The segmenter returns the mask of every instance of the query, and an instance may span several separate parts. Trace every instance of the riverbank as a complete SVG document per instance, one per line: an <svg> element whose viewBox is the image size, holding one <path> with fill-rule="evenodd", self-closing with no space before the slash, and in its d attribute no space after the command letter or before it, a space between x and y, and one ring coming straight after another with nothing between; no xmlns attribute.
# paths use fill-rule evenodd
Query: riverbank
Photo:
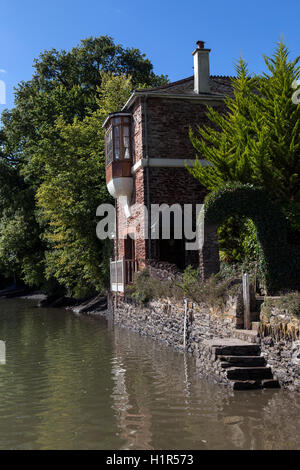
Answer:
<svg viewBox="0 0 300 470"><path fill-rule="evenodd" d="M109 316L114 324L130 329L142 335L167 344L176 350L185 351L194 357L198 373L201 377L238 389L262 388L276 385L277 380L281 387L300 392L300 355L299 320L292 315L266 303L258 318L252 312L252 320L256 320L256 330L243 331L243 306L240 296L229 297L224 309L212 308L190 302L184 303L169 298L152 301L146 306L131 300L119 298L117 304L115 298L109 296L108 306L106 296L97 296L69 306L68 298L50 298L38 291L30 294L17 296L21 299L36 300L39 306L50 308L64 308L78 315L87 315L97 317ZM253 359L251 361L243 356L235 360L236 364L245 368L249 364L264 370L248 370L249 378L245 377L245 369L234 372L241 375L243 383L239 379L233 380L228 378L232 364L216 355L216 347L222 346L221 339L225 348L227 339L231 339L231 348L227 349L227 356L234 353L239 341L243 342L248 354L252 355L250 342L259 344L259 353L263 362Z"/></svg>
<svg viewBox="0 0 300 470"><path fill-rule="evenodd" d="M109 311L115 324L132 330L143 336L148 336L157 341L165 343L177 350L188 352L195 358L198 374L217 383L232 386L232 381L228 379L227 366L217 358L213 339L218 340L223 339L224 344L230 339L241 340L246 339L244 346L253 344L258 344L261 357L264 361L264 367L269 370L266 377L262 376L262 381L268 377L279 381L281 387L294 391L300 392L300 341L292 336L277 336L270 330L269 335L262 334L261 330L264 324L262 319L256 322L257 330L246 331L241 329L241 303L239 298L229 298L225 307L221 310L195 304L190 301L186 304L169 299L161 299L152 301L145 306L119 298L117 304L111 296L109 304ZM269 375L271 370L274 376ZM266 374L266 370L261 373Z"/></svg>
<svg viewBox="0 0 300 470"><path fill-rule="evenodd" d="M94 450L98 449L143 450L156 449L167 450L190 449L210 450L275 449L299 449L300 421L296 411L300 406L300 395L282 390L254 391L250 393L236 393L227 387L222 387L199 377L193 356L179 352L163 343L135 333L128 328L121 328L109 321L87 315L75 315L64 309L38 309L36 301L17 299L0 300L0 339L5 341L7 349L6 363L0 366L1 375L0 386L0 449L33 450Z"/></svg>

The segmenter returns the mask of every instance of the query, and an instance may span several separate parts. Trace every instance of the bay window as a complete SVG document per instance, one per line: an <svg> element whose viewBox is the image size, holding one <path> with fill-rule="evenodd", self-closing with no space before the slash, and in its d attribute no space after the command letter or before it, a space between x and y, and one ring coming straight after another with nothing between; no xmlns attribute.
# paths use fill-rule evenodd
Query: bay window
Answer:
<svg viewBox="0 0 300 470"><path fill-rule="evenodd" d="M106 161L107 167L112 161L131 160L131 138L130 127L131 123L130 119L130 115L123 115L119 113L118 114L112 115L107 128L105 139Z"/></svg>

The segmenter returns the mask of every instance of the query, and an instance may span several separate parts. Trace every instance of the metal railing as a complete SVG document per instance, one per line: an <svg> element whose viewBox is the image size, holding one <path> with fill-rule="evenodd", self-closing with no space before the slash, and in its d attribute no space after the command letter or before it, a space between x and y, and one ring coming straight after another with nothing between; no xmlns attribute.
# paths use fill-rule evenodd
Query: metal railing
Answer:
<svg viewBox="0 0 300 470"><path fill-rule="evenodd" d="M110 281L111 291L114 292L124 292L125 283L124 280L124 264L123 259L119 260L110 260Z"/></svg>

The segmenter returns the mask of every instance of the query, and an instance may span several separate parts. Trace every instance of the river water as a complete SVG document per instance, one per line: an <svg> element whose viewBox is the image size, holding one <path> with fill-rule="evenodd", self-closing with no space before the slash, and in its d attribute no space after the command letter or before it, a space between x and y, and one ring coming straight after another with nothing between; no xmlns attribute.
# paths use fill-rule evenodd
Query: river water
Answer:
<svg viewBox="0 0 300 470"><path fill-rule="evenodd" d="M38 309L34 300L0 300L0 340L5 341L5 357L0 358L0 449L122 449L126 450L163 449L300 449L300 395L281 390L235 392L201 379L197 376L193 359L164 345L124 329L114 327L105 318L80 317L61 309Z"/></svg>

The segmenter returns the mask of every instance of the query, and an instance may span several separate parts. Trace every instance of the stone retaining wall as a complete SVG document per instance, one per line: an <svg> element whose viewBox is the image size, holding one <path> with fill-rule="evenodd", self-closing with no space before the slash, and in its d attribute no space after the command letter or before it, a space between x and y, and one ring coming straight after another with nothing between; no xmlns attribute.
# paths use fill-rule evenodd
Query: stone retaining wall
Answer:
<svg viewBox="0 0 300 470"><path fill-rule="evenodd" d="M276 300L274 306L267 306L263 305L261 312L261 343L262 353L266 358L268 362L272 367L274 375L276 375L282 386L286 387L292 390L297 389L300 391L300 321L299 316L293 315L284 309L276 306Z"/></svg>
<svg viewBox="0 0 300 470"><path fill-rule="evenodd" d="M227 303L226 308L223 312L188 302L186 320L186 351L192 354L195 358L198 371L203 377L210 377L216 382L229 383L219 361L216 361L211 351L203 342L214 337L229 338L240 321L241 311L240 299L230 298ZM176 302L172 299L164 299L152 301L145 307L118 298L118 306L113 308L114 323L133 330L142 335L149 336L156 340L161 341L179 350L184 350L184 325L185 309L184 302Z"/></svg>
<svg viewBox="0 0 300 470"><path fill-rule="evenodd" d="M300 341L281 340L277 341L271 335L262 339L261 343L262 353L265 357L269 365L272 366L273 373L278 379L282 386L291 390L296 390L300 391Z"/></svg>
<svg viewBox="0 0 300 470"><path fill-rule="evenodd" d="M195 357L198 372L201 376L209 378L218 383L229 383L224 370L214 356L211 350L205 345L204 341L215 337L228 338L234 336L234 330L241 325L242 318L242 307L240 298L230 298L223 312L188 302L186 320L186 351ZM112 308L113 302L110 302L114 323L133 330L142 335L151 337L156 340L161 341L179 350L184 350L184 302L176 302L172 299L164 299L151 301L147 307L119 298L117 307ZM300 391L300 340L289 338L280 338L271 332L268 336L263 336L261 343L262 353L283 387Z"/></svg>

